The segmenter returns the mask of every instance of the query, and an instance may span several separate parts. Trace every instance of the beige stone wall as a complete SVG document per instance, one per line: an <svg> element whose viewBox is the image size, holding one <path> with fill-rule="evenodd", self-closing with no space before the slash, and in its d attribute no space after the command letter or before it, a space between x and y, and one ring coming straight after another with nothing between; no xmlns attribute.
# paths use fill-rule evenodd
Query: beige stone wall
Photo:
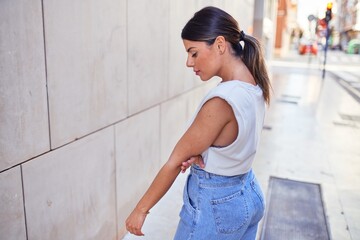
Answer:
<svg viewBox="0 0 360 240"><path fill-rule="evenodd" d="M61 1L49 0L2 0L0 6L0 237L6 239L47 239L120 239L124 231L125 218L169 154L177 140L181 135L200 100L216 80L209 84L202 84L185 65L186 57L180 36L181 29L194 12L204 6L211 5L222 7L238 19L243 29L249 29L252 23L253 1L201 1L133 0L129 1L101 0L65 0Z"/></svg>

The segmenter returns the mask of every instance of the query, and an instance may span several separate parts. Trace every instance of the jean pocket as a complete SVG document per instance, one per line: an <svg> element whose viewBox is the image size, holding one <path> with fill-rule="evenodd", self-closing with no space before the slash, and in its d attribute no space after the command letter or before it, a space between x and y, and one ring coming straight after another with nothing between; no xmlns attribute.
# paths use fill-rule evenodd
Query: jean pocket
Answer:
<svg viewBox="0 0 360 240"><path fill-rule="evenodd" d="M217 230L220 233L229 234L234 233L242 229L243 227L248 225L249 219L249 207L247 198L242 191L238 191L238 192L223 198L211 200L212 209L215 222Z"/></svg>

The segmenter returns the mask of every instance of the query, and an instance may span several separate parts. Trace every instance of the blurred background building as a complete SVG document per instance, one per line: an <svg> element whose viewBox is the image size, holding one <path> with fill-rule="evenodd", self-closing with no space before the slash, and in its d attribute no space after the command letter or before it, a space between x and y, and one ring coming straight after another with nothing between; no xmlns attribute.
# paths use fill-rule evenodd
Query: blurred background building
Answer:
<svg viewBox="0 0 360 240"><path fill-rule="evenodd" d="M327 24L325 20L325 14L327 7L331 7L331 19L328 25L330 33L329 40L329 49L339 49L348 53L359 53L360 45L360 2L357 0L324 0L320 1L300 0L279 0L277 6L277 19L276 23L275 50L274 52L275 56L285 56L289 50L297 49L300 54L304 54L308 51L315 55L325 46L325 40L327 28ZM304 48L308 45L308 50Z"/></svg>
<svg viewBox="0 0 360 240"><path fill-rule="evenodd" d="M356 0L338 0L337 3L338 12L336 13L335 18L337 22L334 25L335 34L339 34L340 36L339 45L341 49L346 50L348 49L350 41L357 42L360 46L360 1ZM360 47L357 47L357 53L360 53Z"/></svg>

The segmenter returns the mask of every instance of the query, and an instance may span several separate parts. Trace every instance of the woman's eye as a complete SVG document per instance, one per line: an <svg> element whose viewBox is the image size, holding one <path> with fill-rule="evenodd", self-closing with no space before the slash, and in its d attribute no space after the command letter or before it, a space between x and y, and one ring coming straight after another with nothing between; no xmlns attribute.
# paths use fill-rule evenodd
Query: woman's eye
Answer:
<svg viewBox="0 0 360 240"><path fill-rule="evenodd" d="M193 52L192 57L197 57L197 52L195 53L194 54Z"/></svg>

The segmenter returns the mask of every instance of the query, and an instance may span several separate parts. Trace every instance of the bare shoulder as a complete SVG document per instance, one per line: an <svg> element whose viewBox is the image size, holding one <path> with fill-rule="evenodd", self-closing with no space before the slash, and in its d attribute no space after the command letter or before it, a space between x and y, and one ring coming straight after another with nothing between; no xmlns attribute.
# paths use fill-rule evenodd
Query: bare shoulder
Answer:
<svg viewBox="0 0 360 240"><path fill-rule="evenodd" d="M211 145L222 146L226 146L232 143L236 139L238 132L238 127L236 119L232 108L229 103L225 100L217 97L210 100L205 104L199 113L200 122L209 128L209 129L213 129L216 133L215 137L214 137ZM211 119L206 118L206 116L211 116Z"/></svg>
<svg viewBox="0 0 360 240"><path fill-rule="evenodd" d="M219 119L228 120L228 121L232 119L234 115L233 112L232 108L227 101L219 97L214 97L209 100L203 105L198 114L199 116L206 117L218 118Z"/></svg>
<svg viewBox="0 0 360 240"><path fill-rule="evenodd" d="M234 117L231 106L223 99L217 97L209 100L204 104L196 116L193 122L176 145L170 159L171 161L180 166L182 162L193 156L199 155L214 143L225 144L230 141L228 135L224 141L218 137L221 136L224 128L234 121Z"/></svg>

